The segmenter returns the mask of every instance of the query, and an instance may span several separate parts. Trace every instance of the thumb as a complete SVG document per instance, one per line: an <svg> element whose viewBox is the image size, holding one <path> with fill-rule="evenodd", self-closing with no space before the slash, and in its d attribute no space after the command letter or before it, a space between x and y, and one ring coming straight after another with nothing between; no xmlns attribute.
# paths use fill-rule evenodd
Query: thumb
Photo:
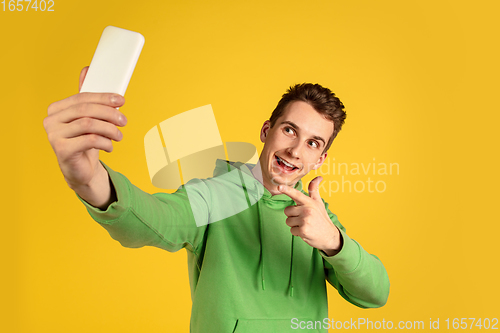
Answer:
<svg viewBox="0 0 500 333"><path fill-rule="evenodd" d="M312 199L317 200L321 200L321 198L319 192L319 186L323 179L321 176L319 176L315 178L309 183L308 189L309 195Z"/></svg>
<svg viewBox="0 0 500 333"><path fill-rule="evenodd" d="M89 66L87 66L83 68L80 74L79 81L79 91L80 91L82 86L87 73L89 68Z"/></svg>

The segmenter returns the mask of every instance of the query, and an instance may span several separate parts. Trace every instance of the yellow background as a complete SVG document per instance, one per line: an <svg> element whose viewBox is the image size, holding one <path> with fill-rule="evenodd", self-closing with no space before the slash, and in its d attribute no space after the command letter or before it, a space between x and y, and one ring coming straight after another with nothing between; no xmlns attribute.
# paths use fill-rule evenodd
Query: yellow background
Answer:
<svg viewBox="0 0 500 333"><path fill-rule="evenodd" d="M391 280L391 293L387 306L374 310L361 310L342 300L330 286L329 317L340 320L362 317L377 320L407 321L441 319L441 330L446 318L499 318L498 255L498 123L499 31L497 1L284 1L55 1L54 12L0 12L2 47L0 55L2 171L2 302L0 331L9 332L188 332L191 304L185 251L172 254L154 248L124 249L88 216L84 208L64 182L42 125L49 104L76 93L80 68L89 64L103 28L109 24L143 33L147 41L126 94L124 140L101 159L147 192L159 191L150 184L142 140L148 130L166 118L199 106L212 104L223 141L246 141L261 148L258 131L289 84L316 81L334 90L347 107L347 123L330 150L329 159L350 163L399 163L399 175L373 176L371 180L383 180L387 186L385 193L322 193L351 236L383 260ZM325 182L339 179L338 175L325 175ZM348 176L352 181L366 176Z"/></svg>

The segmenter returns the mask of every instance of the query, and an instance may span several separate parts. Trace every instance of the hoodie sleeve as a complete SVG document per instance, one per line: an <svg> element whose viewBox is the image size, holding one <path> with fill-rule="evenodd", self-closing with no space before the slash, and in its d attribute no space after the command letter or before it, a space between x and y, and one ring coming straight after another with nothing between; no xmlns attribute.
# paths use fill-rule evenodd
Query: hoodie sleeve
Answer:
<svg viewBox="0 0 500 333"><path fill-rule="evenodd" d="M172 252L185 248L193 253L202 242L206 229L206 225L198 227L194 219L191 204L196 205L198 211L205 211L208 217L208 206L202 196L190 193L189 200L184 186L172 194L165 193L149 194L132 185L124 175L114 171L101 162L108 172L110 179L116 190L117 201L109 205L105 211L101 210L90 205L78 196L85 206L92 218L108 231L111 237L121 243L123 247L136 248L146 246L154 246ZM197 186L199 191L203 191L203 186Z"/></svg>
<svg viewBox="0 0 500 333"><path fill-rule="evenodd" d="M385 268L379 258L367 252L354 240L349 237L335 215L328 208L328 204L325 202L325 207L332 221L338 228L343 239L343 245L339 253L333 256L329 257L323 252L319 251L323 258L326 278L331 285L336 288L340 295L349 302L361 308L371 308L382 307L386 302L389 295L390 285L388 275Z"/></svg>

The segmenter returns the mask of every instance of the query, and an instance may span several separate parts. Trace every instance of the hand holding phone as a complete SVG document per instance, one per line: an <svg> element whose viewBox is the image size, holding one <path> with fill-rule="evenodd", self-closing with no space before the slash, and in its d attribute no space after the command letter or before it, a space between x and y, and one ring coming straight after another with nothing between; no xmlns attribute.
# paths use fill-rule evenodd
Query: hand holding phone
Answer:
<svg viewBox="0 0 500 333"><path fill-rule="evenodd" d="M48 115L44 120L44 126L53 149L57 157L60 168L69 186L85 200L95 207L106 208L113 196L107 172L99 161L99 150L112 151L113 147L112 141L120 141L123 136L118 128L126 124L126 117L116 109L124 104L124 95L145 39L140 34L115 27L107 27L104 31L88 71L84 68L80 76L80 93L51 104L48 108Z"/></svg>

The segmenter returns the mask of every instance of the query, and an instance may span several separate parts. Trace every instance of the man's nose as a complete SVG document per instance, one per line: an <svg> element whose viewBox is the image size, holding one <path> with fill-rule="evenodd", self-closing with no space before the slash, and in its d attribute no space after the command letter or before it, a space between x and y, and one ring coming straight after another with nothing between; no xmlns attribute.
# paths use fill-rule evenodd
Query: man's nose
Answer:
<svg viewBox="0 0 500 333"><path fill-rule="evenodd" d="M287 148L286 152L289 153L287 154L293 158L299 158L300 154L300 149L299 145L295 144Z"/></svg>

